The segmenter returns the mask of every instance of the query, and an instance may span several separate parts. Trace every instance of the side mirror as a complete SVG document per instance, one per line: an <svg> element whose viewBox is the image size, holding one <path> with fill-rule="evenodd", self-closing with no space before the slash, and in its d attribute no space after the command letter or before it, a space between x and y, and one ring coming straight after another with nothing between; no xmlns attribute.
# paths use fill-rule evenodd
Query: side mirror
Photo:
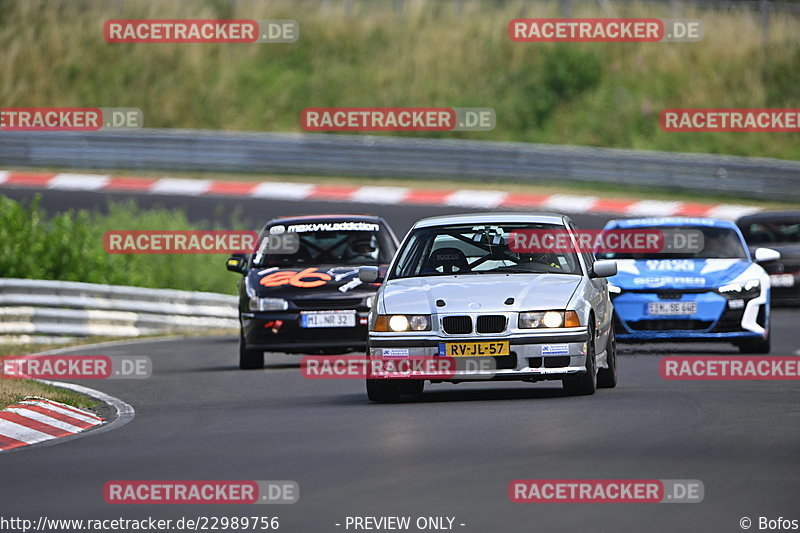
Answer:
<svg viewBox="0 0 800 533"><path fill-rule="evenodd" d="M228 271L235 272L240 274L244 273L246 269L247 263L245 255L241 254L234 254L229 257L226 262L226 267Z"/></svg>
<svg viewBox="0 0 800 533"><path fill-rule="evenodd" d="M755 261L758 263L763 263L780 260L781 256L781 253L773 249L760 247L755 249Z"/></svg>
<svg viewBox="0 0 800 533"><path fill-rule="evenodd" d="M618 271L616 261L612 260L599 260L594 263L590 276L592 278L607 278L616 275Z"/></svg>
<svg viewBox="0 0 800 533"><path fill-rule="evenodd" d="M360 280L364 283L375 283L380 281L379 268L375 266L361 266L358 270L358 276Z"/></svg>

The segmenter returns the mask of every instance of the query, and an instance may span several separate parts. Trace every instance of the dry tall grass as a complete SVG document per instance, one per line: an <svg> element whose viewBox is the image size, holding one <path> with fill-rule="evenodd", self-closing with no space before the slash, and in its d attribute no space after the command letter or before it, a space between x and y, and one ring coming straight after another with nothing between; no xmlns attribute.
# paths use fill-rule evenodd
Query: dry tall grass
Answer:
<svg viewBox="0 0 800 533"><path fill-rule="evenodd" d="M474 138L725 153L800 159L800 145L795 134L757 133L664 133L657 126L658 112L665 107L800 107L800 18L772 17L768 42L762 42L757 17L744 12L683 9L679 16L704 20L705 38L701 43L527 44L510 42L505 29L510 18L559 16L560 2L463 0L459 2L340 0L259 0L171 2L152 0L84 1L0 1L0 102L5 106L85 105L142 108L149 127L298 131L298 111L307 106L489 106L497 111L498 127L491 133L438 134ZM109 18L207 18L296 19L302 32L298 43L275 45L203 45L106 44L102 37L103 22ZM575 3L573 16L671 17L668 6L610 1L611 12L592 2Z"/></svg>

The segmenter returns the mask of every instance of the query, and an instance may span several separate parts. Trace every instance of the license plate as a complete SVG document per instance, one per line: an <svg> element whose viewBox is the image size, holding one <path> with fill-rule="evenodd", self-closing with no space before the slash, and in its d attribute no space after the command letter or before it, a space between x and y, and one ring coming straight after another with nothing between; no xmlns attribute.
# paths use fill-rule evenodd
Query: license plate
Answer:
<svg viewBox="0 0 800 533"><path fill-rule="evenodd" d="M509 341L495 341L493 342L461 342L457 343L453 342L443 343L439 343L439 355L453 357L497 356L504 356L510 354L510 350Z"/></svg>
<svg viewBox="0 0 800 533"><path fill-rule="evenodd" d="M647 308L647 315L654 315L667 316L672 315L689 315L697 313L697 302L649 302Z"/></svg>
<svg viewBox="0 0 800 533"><path fill-rule="evenodd" d="M770 281L772 287L793 287L795 284L795 279L793 274L781 274L777 275L770 275Z"/></svg>
<svg viewBox="0 0 800 533"><path fill-rule="evenodd" d="M356 324L356 315L355 311L333 311L331 312L303 312L301 315L301 327L306 328L319 328L342 327L354 327Z"/></svg>

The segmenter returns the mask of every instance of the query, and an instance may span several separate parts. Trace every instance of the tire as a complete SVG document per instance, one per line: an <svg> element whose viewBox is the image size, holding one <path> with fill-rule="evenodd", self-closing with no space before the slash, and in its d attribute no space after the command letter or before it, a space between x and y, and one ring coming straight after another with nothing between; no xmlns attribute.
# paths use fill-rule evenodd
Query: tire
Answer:
<svg viewBox="0 0 800 533"><path fill-rule="evenodd" d="M588 333L586 363L587 371L575 377L569 378L562 380L563 387L566 392L571 395L593 395L597 387L597 378L595 340L594 328L590 327Z"/></svg>
<svg viewBox="0 0 800 533"><path fill-rule="evenodd" d="M617 375L617 347L614 326L612 322L606 346L608 368L604 369L598 369L597 374L597 388L612 388L616 387L618 378Z"/></svg>
<svg viewBox="0 0 800 533"><path fill-rule="evenodd" d="M388 379L366 379L367 396L370 401L378 403L395 403L399 401L401 397L400 384L398 380Z"/></svg>
<svg viewBox="0 0 800 533"><path fill-rule="evenodd" d="M425 380L421 379L410 379L408 380L403 380L400 387L401 394L418 395L422 394L424 390Z"/></svg>
<svg viewBox="0 0 800 533"><path fill-rule="evenodd" d="M244 338L240 331L239 348L239 369L246 370L263 369L264 365L264 352L261 350L247 349Z"/></svg>
<svg viewBox="0 0 800 533"><path fill-rule="evenodd" d="M763 339L745 340L738 345L739 351L740 353L753 354L768 354L771 350L771 336L768 331L767 338Z"/></svg>

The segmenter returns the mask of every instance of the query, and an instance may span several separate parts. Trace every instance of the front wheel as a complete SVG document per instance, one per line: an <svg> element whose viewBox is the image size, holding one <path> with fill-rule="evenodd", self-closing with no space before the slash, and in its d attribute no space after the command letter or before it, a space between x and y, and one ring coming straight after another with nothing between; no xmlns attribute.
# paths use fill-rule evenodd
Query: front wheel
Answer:
<svg viewBox="0 0 800 533"><path fill-rule="evenodd" d="M743 341L738 345L740 353L753 354L768 354L771 350L771 341L769 333L765 339L748 339Z"/></svg>
<svg viewBox="0 0 800 533"><path fill-rule="evenodd" d="M401 394L415 395L419 395L424 392L425 380L423 379L410 379L406 380L401 380L403 381L400 386Z"/></svg>
<svg viewBox="0 0 800 533"><path fill-rule="evenodd" d="M571 395L593 395L597 387L597 377L594 328L590 327L588 333L586 361L586 372L574 377L562 380L563 387L566 392Z"/></svg>
<svg viewBox="0 0 800 533"><path fill-rule="evenodd" d="M243 335L240 332L239 347L239 368L245 370L262 369L264 366L264 352L261 350L247 349Z"/></svg>
<svg viewBox="0 0 800 533"><path fill-rule="evenodd" d="M367 394L370 401L378 403L395 403L399 401L401 396L400 384L396 380L390 379L367 379L366 384Z"/></svg>
<svg viewBox="0 0 800 533"><path fill-rule="evenodd" d="M604 369L598 369L597 378L597 388L614 388L617 384L617 347L613 322L612 322L606 346L607 362L608 367Z"/></svg>

